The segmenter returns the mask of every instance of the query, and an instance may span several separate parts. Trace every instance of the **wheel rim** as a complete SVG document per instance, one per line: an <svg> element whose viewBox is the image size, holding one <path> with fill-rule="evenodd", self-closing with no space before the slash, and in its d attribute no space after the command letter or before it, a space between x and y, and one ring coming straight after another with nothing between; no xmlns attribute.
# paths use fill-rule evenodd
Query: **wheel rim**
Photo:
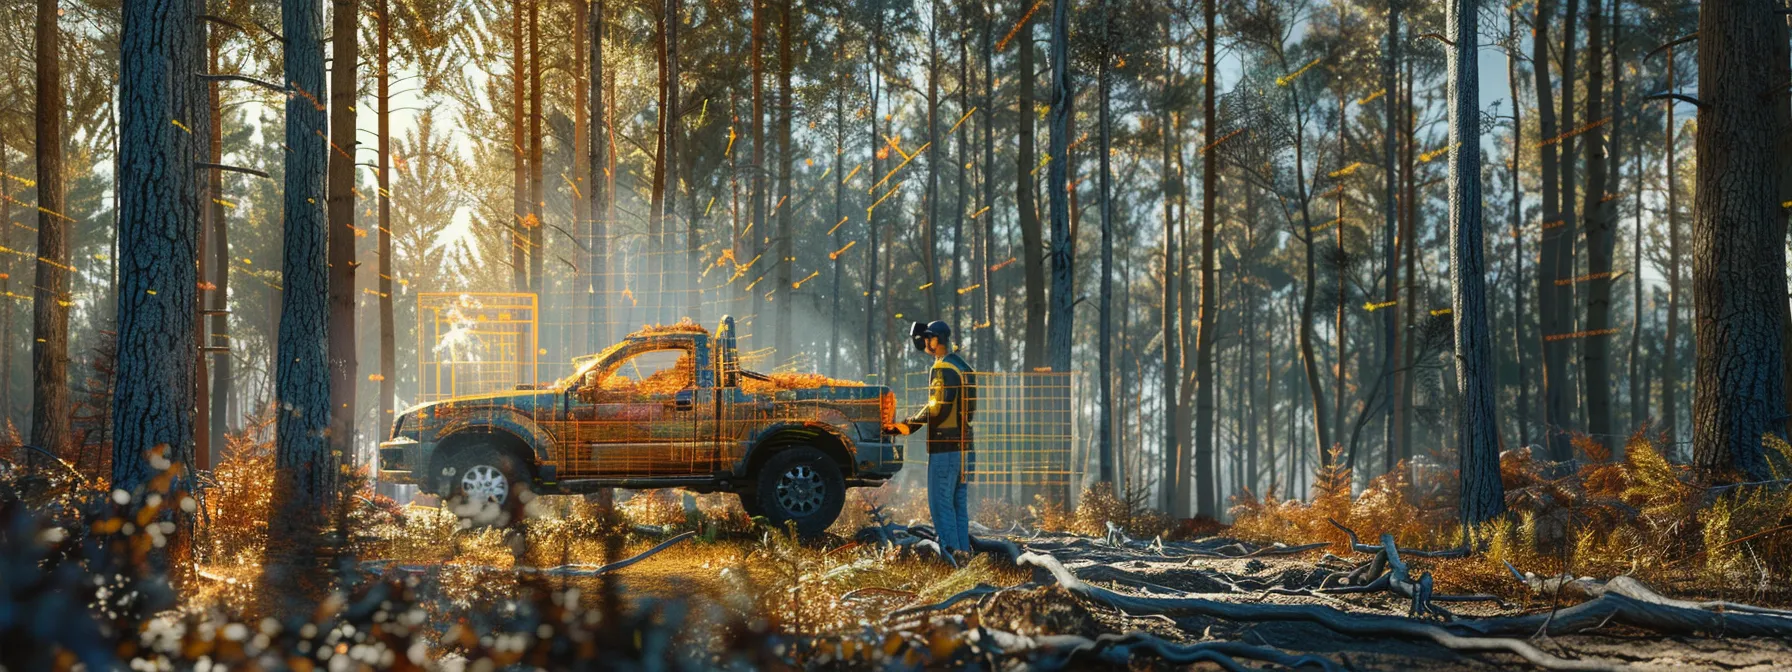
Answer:
<svg viewBox="0 0 1792 672"><path fill-rule="evenodd" d="M806 516L819 510L824 500L825 491L822 479L815 469L808 465L797 465L786 471L780 478L777 488L777 498L779 503L786 512L799 516Z"/></svg>
<svg viewBox="0 0 1792 672"><path fill-rule="evenodd" d="M472 501L502 504L508 499L508 480L501 471L491 465L475 465L465 471L461 480L461 490Z"/></svg>

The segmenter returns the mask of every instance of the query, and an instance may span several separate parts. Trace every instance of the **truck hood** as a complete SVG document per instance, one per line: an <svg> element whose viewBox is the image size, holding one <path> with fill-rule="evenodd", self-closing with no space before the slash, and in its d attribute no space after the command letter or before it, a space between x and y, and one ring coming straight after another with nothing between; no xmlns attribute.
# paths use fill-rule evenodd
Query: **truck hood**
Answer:
<svg viewBox="0 0 1792 672"><path fill-rule="evenodd" d="M562 392L556 389L543 390L519 390L462 396L414 405L405 409L402 415L449 406L463 407L511 406L520 410L531 409L543 404L550 405L556 401Z"/></svg>

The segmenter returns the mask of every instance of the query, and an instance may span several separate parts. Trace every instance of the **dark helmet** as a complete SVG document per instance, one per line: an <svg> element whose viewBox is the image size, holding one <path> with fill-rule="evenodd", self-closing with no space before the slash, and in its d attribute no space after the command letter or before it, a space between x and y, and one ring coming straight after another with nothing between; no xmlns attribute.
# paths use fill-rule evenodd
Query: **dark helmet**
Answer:
<svg viewBox="0 0 1792 672"><path fill-rule="evenodd" d="M949 325L941 320L925 324L918 322L913 323L911 329L911 339L917 351L925 351L925 338L932 337L950 342L952 331Z"/></svg>

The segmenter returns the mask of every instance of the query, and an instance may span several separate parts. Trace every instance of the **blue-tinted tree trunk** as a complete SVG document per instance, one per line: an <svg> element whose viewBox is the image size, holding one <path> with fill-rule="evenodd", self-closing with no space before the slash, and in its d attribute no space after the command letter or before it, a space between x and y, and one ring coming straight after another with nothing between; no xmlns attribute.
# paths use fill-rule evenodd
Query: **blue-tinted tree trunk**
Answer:
<svg viewBox="0 0 1792 672"><path fill-rule="evenodd" d="M325 175L330 147L321 135L326 129L326 109L320 96L324 85L321 1L317 0L283 0L283 15L285 79L291 92L286 105L286 147L281 313L277 348L276 387L277 480L275 512L280 512L270 526L273 537L289 531L310 516L288 514L321 512L335 488L337 472L325 445L330 395L326 354L328 330L328 293L326 267Z"/></svg>
<svg viewBox="0 0 1792 672"><path fill-rule="evenodd" d="M1489 329L1484 274L1480 181L1479 109L1476 44L1477 0L1455 0L1448 23L1452 40L1449 74L1449 134L1451 151L1449 212L1451 255L1452 316L1454 321L1456 370L1462 405L1457 414L1460 475L1461 518L1464 525L1474 525L1495 517L1504 511L1503 489L1499 471L1499 445L1495 401L1495 371L1492 361L1493 336Z"/></svg>
<svg viewBox="0 0 1792 672"><path fill-rule="evenodd" d="M194 314L197 297L198 172L194 164L207 144L207 108L194 67L201 62L202 34L191 0L144 0L124 3L121 37L118 197L118 246L119 264L117 381L113 416L113 488L132 490L160 471L145 452L157 446L167 446L163 459L190 464L194 405ZM39 262L37 303L40 326L47 307L56 306L66 327L65 290L46 291L46 269L66 289L64 270ZM58 233L42 254L49 259L64 259L67 243ZM45 208L60 210L60 203L44 200Z"/></svg>

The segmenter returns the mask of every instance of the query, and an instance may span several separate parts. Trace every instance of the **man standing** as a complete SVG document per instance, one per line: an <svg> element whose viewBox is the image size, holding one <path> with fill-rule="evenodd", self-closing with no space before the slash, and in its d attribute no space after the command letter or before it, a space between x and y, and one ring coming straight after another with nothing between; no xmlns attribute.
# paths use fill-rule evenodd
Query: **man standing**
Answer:
<svg viewBox="0 0 1792 672"><path fill-rule="evenodd" d="M971 424L976 408L975 372L952 348L950 327L942 320L928 324L914 323L910 336L917 350L933 356L927 404L906 422L888 425L885 432L906 435L925 425L928 429L928 498L930 510L942 552L970 551L966 476L975 468Z"/></svg>

